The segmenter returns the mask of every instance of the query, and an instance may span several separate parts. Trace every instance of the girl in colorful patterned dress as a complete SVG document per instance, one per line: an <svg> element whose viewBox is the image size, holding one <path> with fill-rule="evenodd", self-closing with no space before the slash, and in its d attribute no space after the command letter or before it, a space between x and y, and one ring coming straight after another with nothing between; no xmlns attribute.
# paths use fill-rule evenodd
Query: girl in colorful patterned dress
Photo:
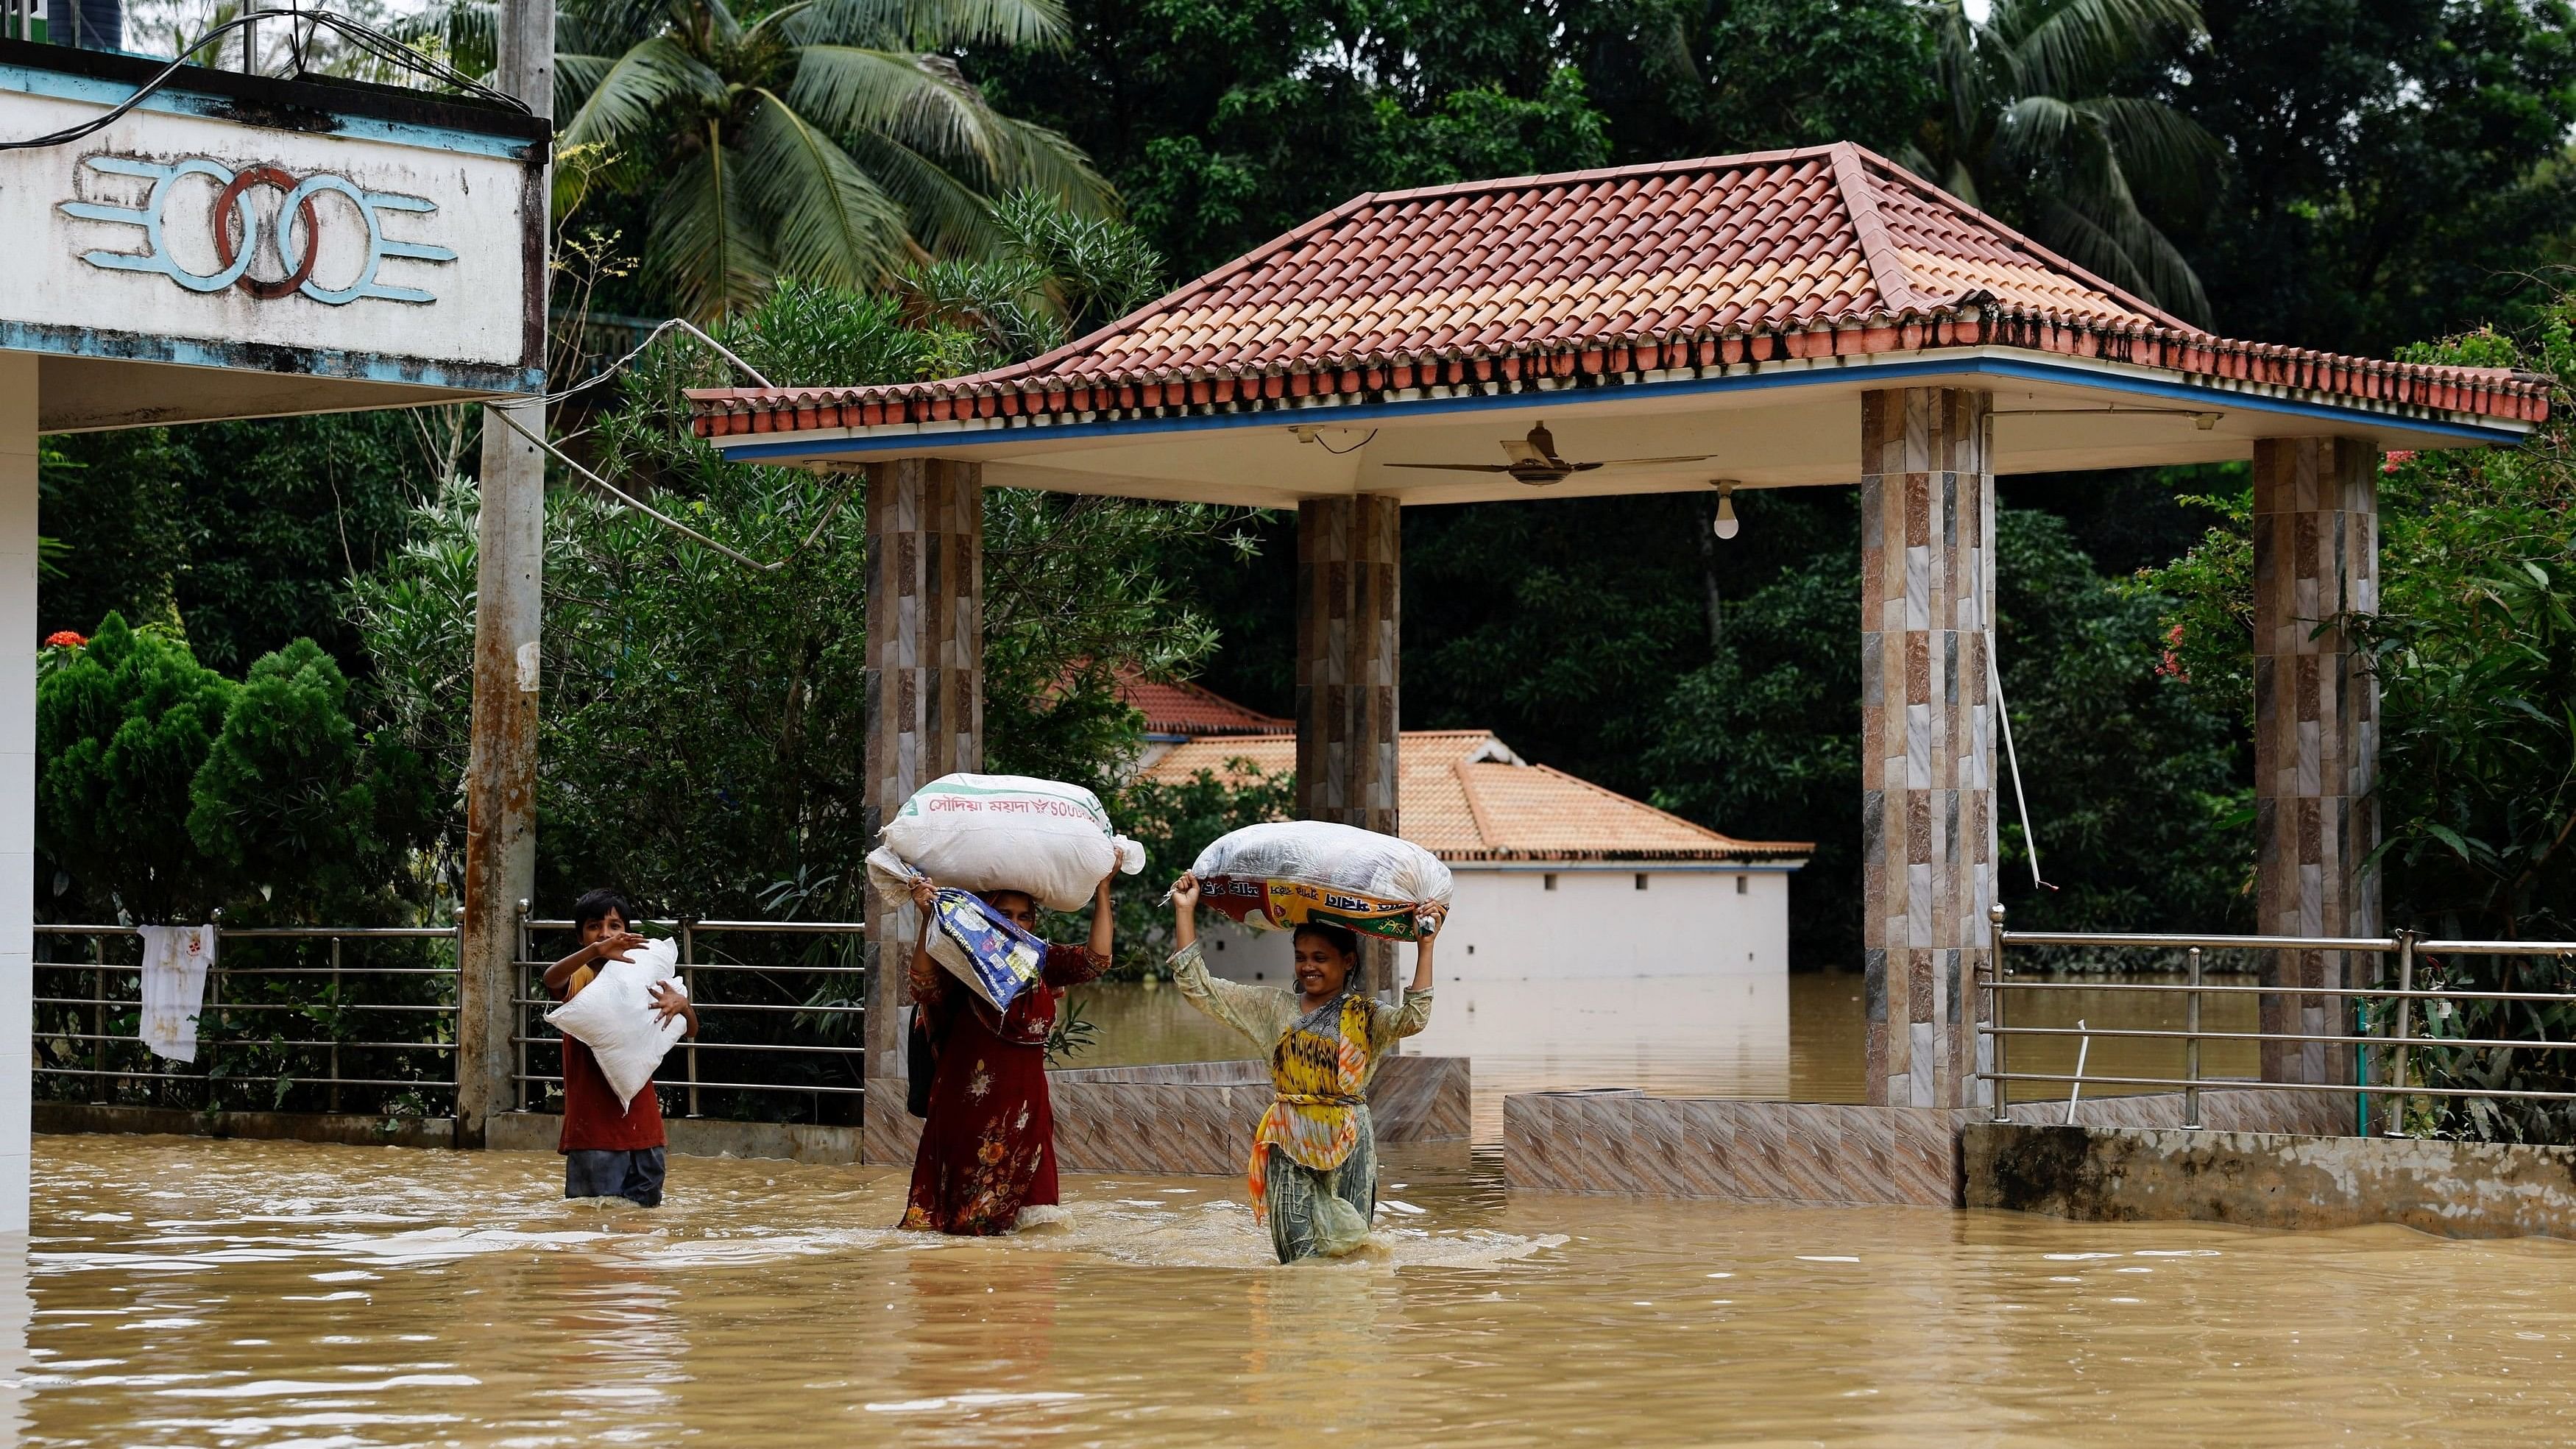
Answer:
<svg viewBox="0 0 2576 1449"><path fill-rule="evenodd" d="M1008 1013L1000 1013L938 966L925 949L935 903L935 887L927 879L915 884L914 899L923 916L923 934L913 950L909 978L913 993L934 1026L938 1058L901 1228L961 1235L991 1235L1011 1231L1026 1208L1056 1206L1060 1194L1044 1053L1064 987L1095 979L1110 965L1113 915L1108 877L1097 887L1088 946L1049 945L1039 979L1013 999ZM1023 891L983 892L983 900L1027 931L1037 930L1036 902Z"/></svg>
<svg viewBox="0 0 2576 1449"><path fill-rule="evenodd" d="M1432 1003L1433 941L1427 934L1416 947L1415 972L1398 1008L1374 1001L1355 978L1359 957L1356 934L1338 926L1308 923L1294 932L1295 992L1224 982L1208 974L1194 928L1200 884L1186 873L1172 887L1177 948L1170 961L1173 979L1187 1000L1210 1017L1248 1036L1269 1053L1276 1097L1256 1127L1247 1184L1256 1219L1269 1225L1278 1259L1284 1264L1320 1253L1336 1257L1359 1245L1368 1232L1375 1205L1375 1137L1364 1091L1380 1060L1396 1041L1426 1028ZM1435 905L1422 911L1426 927L1435 932L1444 911Z"/></svg>

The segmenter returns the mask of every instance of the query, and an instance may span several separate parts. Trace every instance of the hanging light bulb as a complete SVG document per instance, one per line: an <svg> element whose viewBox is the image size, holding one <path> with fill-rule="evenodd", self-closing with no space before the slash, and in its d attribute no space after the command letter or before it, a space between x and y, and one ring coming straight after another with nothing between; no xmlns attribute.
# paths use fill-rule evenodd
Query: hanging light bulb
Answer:
<svg viewBox="0 0 2576 1449"><path fill-rule="evenodd" d="M1725 540L1733 539L1740 531L1740 524L1732 500L1732 494L1737 484L1732 481L1721 481L1716 484L1719 494L1712 531L1718 539Z"/></svg>

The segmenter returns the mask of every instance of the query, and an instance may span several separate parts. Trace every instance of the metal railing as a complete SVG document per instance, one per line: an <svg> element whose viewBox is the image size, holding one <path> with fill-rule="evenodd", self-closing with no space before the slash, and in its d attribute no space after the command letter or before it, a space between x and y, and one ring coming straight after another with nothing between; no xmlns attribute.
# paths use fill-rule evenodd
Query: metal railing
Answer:
<svg viewBox="0 0 2576 1449"><path fill-rule="evenodd" d="M139 1038L142 974L137 929L121 925L37 924L32 1000L32 1073L45 1100L192 1109L360 1111L387 1116L438 1116L454 1110L457 934L455 928L226 927L216 920L214 957L205 982L195 1062L181 1063L154 1056Z"/></svg>
<svg viewBox="0 0 2576 1449"><path fill-rule="evenodd" d="M680 979L702 1023L699 1037L687 1039L666 1058L656 1084L685 1103L685 1115L777 1121L791 1115L817 1122L855 1123L864 1093L864 925L856 922L742 921L680 918L632 922L634 930L677 938ZM517 1029L513 1034L515 1099L521 1111L561 1107L546 1099L562 1088L560 1037L542 1019L556 1003L541 982L546 967L574 948L573 921L522 918ZM746 952L745 938L791 939L796 946Z"/></svg>
<svg viewBox="0 0 2576 1449"><path fill-rule="evenodd" d="M2416 1031L2417 1004L2448 1019L2459 1002L2486 1002L2576 1008L2576 991L2500 990L2419 982L2419 963L2431 958L2576 958L2576 942L2431 939L2403 931L2384 937L2303 937L2129 933L2020 932L2004 930L2005 908L1992 908L1995 947L1976 984L1988 1006L1976 1028L1993 1066L1974 1073L1987 1087L1997 1121L2006 1120L2012 1083L2049 1083L2071 1088L2113 1086L2180 1089L2186 1128L2202 1127L2200 1094L2206 1086L2350 1095L2355 1098L2358 1129L2367 1136L2372 1098L2400 1098L2394 1118L2402 1128L2407 1102L2442 1099L2576 1102L2576 1091L2454 1085L2415 1080L2417 1054L2490 1050L2545 1052L2576 1050L2576 1040L2427 1034ZM2012 1071L2006 1048L2015 1037L2181 1042L2185 1064L2181 1076ZM2070 991L2149 994L2183 1001L2184 1024L2179 1030L2159 1027L2013 1026L2006 1003L2014 995ZM2107 952L2146 950L2183 953L2182 982L2014 979L2009 949L2055 946ZM2310 952L2372 957L2373 984L2215 983L2207 979L2205 952ZM2311 1064L2321 1058L2351 1080L2286 1080L2278 1069L2252 1078L2205 1075L2202 1046L2213 1042L2305 1050ZM2326 1031L2262 1030L2259 1007L2266 998L2304 999L2351 1006L2328 1016L2351 1024ZM2256 1004L2258 1025L2254 1031L2210 1030L2203 1025L2204 1005L2211 999Z"/></svg>

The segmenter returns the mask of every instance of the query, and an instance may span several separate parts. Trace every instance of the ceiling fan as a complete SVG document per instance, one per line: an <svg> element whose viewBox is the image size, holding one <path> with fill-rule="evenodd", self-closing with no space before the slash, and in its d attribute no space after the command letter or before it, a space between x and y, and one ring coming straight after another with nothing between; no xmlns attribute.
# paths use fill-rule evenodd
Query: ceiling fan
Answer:
<svg viewBox="0 0 2576 1449"><path fill-rule="evenodd" d="M1506 439L1500 445L1510 461L1498 464L1462 463L1392 463L1384 466L1406 469L1510 474L1517 481L1536 488L1553 485L1576 473L1608 467L1632 467L1702 461L1715 455L1688 455L1575 462L1559 457L1552 434L1541 422L1531 428L1525 439Z"/></svg>

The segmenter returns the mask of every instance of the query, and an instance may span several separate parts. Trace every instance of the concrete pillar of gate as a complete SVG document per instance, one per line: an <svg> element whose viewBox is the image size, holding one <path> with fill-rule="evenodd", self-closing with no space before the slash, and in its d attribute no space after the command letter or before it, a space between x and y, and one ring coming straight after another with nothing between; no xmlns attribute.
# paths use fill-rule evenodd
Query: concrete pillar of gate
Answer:
<svg viewBox="0 0 2576 1449"><path fill-rule="evenodd" d="M32 354L0 352L0 1237L26 1233L30 1173L35 700L38 552L38 361Z"/></svg>
<svg viewBox="0 0 2576 1449"><path fill-rule="evenodd" d="M1990 395L1953 389L1900 389L1862 395L1863 864L1867 1092L1872 1104L1933 1107L1974 1106L1987 1088L1974 1077L1991 1060L1974 1028L1988 1013L1975 982L1991 956L1997 856L1988 657L1993 619L1995 504L1987 448Z"/></svg>
<svg viewBox="0 0 2576 1449"><path fill-rule="evenodd" d="M919 787L948 773L981 771L983 763L982 511L980 465L908 457L868 465L866 492L866 774L862 830L872 843L885 822ZM886 917L871 901L867 909L865 1017L868 1115L904 1113L905 952L910 943L885 938Z"/></svg>
<svg viewBox="0 0 2576 1449"><path fill-rule="evenodd" d="M2373 793L2378 745L2377 689L2357 644L2339 620L2377 611L2377 446L2362 438L2258 440L2253 463L2253 614L2258 932L2266 935L2375 936L2381 929L2377 878L2363 864L2379 840ZM2266 1081L2349 1082L2352 1059L2344 1046L2266 1041L2260 1051ZM2350 1034L2341 997L2265 995L2259 1029L2267 1033ZM2267 985L2335 988L2367 960L2335 952L2303 951L2267 953L2263 967Z"/></svg>
<svg viewBox="0 0 2576 1449"><path fill-rule="evenodd" d="M1398 500L1384 495L1309 499L1300 504L1296 577L1297 658L1295 684L1297 813L1301 818L1349 824L1391 835L1398 832L1401 538ZM1393 986L1394 950L1381 943L1364 943L1371 989L1382 992Z"/></svg>

